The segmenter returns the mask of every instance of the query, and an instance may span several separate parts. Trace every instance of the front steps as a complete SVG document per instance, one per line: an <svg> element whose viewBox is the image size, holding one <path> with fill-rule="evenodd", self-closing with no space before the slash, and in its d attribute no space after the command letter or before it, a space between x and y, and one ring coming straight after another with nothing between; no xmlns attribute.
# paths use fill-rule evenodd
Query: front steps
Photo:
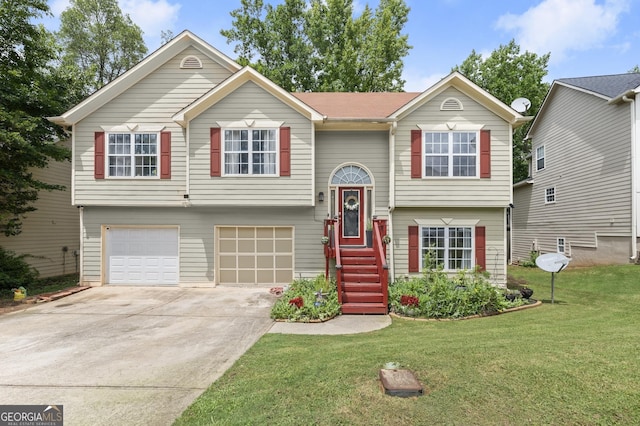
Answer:
<svg viewBox="0 0 640 426"><path fill-rule="evenodd" d="M386 283L382 284L374 252L372 248L341 248L340 252L342 268L342 278L338 289L342 295L342 314L388 314L388 308L385 302Z"/></svg>

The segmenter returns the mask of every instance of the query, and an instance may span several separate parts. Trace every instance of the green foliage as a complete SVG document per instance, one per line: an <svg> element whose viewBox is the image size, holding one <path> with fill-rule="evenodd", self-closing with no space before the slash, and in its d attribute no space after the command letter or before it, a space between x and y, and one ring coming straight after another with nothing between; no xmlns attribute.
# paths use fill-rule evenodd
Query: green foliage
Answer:
<svg viewBox="0 0 640 426"><path fill-rule="evenodd" d="M32 267L25 261L26 255L18 255L13 252L0 247L0 290L10 290L10 289L22 286L27 288L38 278L38 271Z"/></svg>
<svg viewBox="0 0 640 426"><path fill-rule="evenodd" d="M473 272L461 271L454 277L450 277L443 270L441 265L434 267L431 261L432 257L427 254L423 276L397 281L389 286L389 300L392 311L407 316L431 318L461 318L477 314L486 315L525 304L520 298L510 301L506 299L503 291L491 285L486 279L484 273L477 269ZM407 303L407 296L412 296L418 299L418 305Z"/></svg>
<svg viewBox="0 0 640 426"><path fill-rule="evenodd" d="M250 65L277 84L289 91L339 91L343 92L388 91L401 91L405 82L401 77L403 66L402 60L409 52L408 36L400 33L406 23L409 10L403 0L381 0L374 12L367 5L359 17L353 18L353 0L312 0L309 6L305 0L286 0L279 5L265 4L263 0L241 0L241 7L231 12L233 19L233 28L220 31L229 43L237 42L234 51L239 55L238 62L243 65Z"/></svg>
<svg viewBox="0 0 640 426"><path fill-rule="evenodd" d="M536 262L537 257L539 256L539 252L534 250L532 250L531 252L530 250L530 255L529 259L524 260L519 263L520 266L533 268L537 267Z"/></svg>
<svg viewBox="0 0 640 426"><path fill-rule="evenodd" d="M340 306L338 302L336 286L335 280L327 281L322 274L314 279L300 279L293 281L289 287L276 302L272 308L271 313L271 318L278 319L282 319L294 322L309 322L313 320L326 320L340 314ZM302 298L302 304L298 298Z"/></svg>
<svg viewBox="0 0 640 426"><path fill-rule="evenodd" d="M486 58L474 50L460 65L455 66L453 70L459 71L468 78L507 105L517 98L524 97L531 101L531 106L526 115L535 116L543 102L549 87L543 80L546 75L550 53L540 56L528 51L521 53L520 46L512 40L506 45L501 45ZM531 122L515 130L513 137L513 179L515 183L527 178L529 173L527 156L530 150L529 144L524 140L529 129Z"/></svg>
<svg viewBox="0 0 640 426"><path fill-rule="evenodd" d="M142 59L147 51L140 27L134 23L129 16L123 14L116 0L71 0L70 6L60 14L61 26L58 34L58 40L64 49L63 64L67 69L76 71L83 79L85 94L89 94L105 85L132 67Z"/></svg>
<svg viewBox="0 0 640 426"><path fill-rule="evenodd" d="M62 70L54 67L57 53L53 37L43 26L32 24L35 19L50 13L45 0L26 0L22 1L3 1L0 10L0 231L8 236L20 234L22 227L22 220L27 213L35 210L33 204L41 190L61 190L62 186L49 184L33 177L33 169L46 167L50 160L63 161L70 158L70 151L56 142L67 138L62 128L48 121L46 117L55 116L66 109L77 99L73 79Z"/></svg>

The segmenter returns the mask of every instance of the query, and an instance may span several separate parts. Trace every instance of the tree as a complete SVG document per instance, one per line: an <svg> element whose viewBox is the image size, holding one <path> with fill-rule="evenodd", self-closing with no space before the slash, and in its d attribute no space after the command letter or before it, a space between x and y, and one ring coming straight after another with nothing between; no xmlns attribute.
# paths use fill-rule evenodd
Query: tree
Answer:
<svg viewBox="0 0 640 426"><path fill-rule="evenodd" d="M628 73L640 73L640 67L639 65L635 65L633 68L628 71Z"/></svg>
<svg viewBox="0 0 640 426"><path fill-rule="evenodd" d="M89 94L105 85L132 67L142 59L147 52L140 27L133 23L129 15L124 15L118 5L117 0L71 0L70 6L60 14L61 26L58 34L58 39L64 50L63 63L66 67L79 71L85 80L85 93Z"/></svg>
<svg viewBox="0 0 640 426"><path fill-rule="evenodd" d="M526 115L534 116L538 111L544 99L549 88L549 84L542 81L547 74L547 69L550 53L540 56L531 52L520 53L520 46L512 40L506 45L501 45L485 59L474 50L461 64L453 68L461 73L488 92L509 106L513 100L520 97L525 97L531 101L531 106ZM513 178L515 183L527 178L529 173L527 156L530 152L529 144L524 139L530 127L530 123L517 129L513 136Z"/></svg>
<svg viewBox="0 0 640 426"><path fill-rule="evenodd" d="M405 83L401 78L403 66L402 58L409 52L408 36L400 34L407 20L409 9L402 0L381 0L375 13L367 6L358 18L353 19L353 0L289 0L276 6L264 4L263 0L241 0L241 7L231 12L234 28L220 31L229 43L237 42L234 51L239 55L238 62L243 65L250 65L283 88L292 91L400 91Z"/></svg>
<svg viewBox="0 0 640 426"><path fill-rule="evenodd" d="M47 120L47 116L57 115L77 100L73 77L54 67L57 54L53 36L41 25L36 25L31 22L49 12L46 0L1 0L0 15L0 231L8 236L20 234L24 215L35 210L33 203L37 198L39 190L57 190L63 187L46 183L35 178L32 172L34 168L45 168L50 160L64 161L70 157L69 151L54 142L66 137L62 129Z"/></svg>

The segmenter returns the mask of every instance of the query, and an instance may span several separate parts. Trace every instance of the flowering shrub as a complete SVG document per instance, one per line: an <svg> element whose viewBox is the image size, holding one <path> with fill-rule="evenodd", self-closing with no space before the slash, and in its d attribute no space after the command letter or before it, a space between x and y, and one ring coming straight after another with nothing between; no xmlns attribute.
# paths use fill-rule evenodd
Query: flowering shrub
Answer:
<svg viewBox="0 0 640 426"><path fill-rule="evenodd" d="M419 300L417 297L409 295L402 295L400 299L400 301L401 305L417 307L419 304Z"/></svg>
<svg viewBox="0 0 640 426"><path fill-rule="evenodd" d="M298 296L290 300L289 299L289 304L292 305L296 306L298 309L302 307L304 304L303 298Z"/></svg>
<svg viewBox="0 0 640 426"><path fill-rule="evenodd" d="M340 314L340 308L337 295L336 285L334 280L327 280L322 274L314 279L300 279L293 281L279 299L275 303L271 311L271 318L296 322L306 322L330 319Z"/></svg>
<svg viewBox="0 0 640 426"><path fill-rule="evenodd" d="M523 305L525 302L520 298L511 301L507 300L501 289L494 287L480 271L461 271L454 277L448 276L441 267L436 267L426 261L423 276L394 282L389 287L389 300L391 311L402 315L431 318L460 318L478 314L486 315L504 310L509 308Z"/></svg>

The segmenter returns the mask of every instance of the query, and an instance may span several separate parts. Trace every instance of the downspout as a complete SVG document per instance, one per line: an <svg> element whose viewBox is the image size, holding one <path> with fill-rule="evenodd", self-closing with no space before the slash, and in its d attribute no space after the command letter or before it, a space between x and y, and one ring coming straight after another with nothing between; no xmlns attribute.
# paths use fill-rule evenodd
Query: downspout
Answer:
<svg viewBox="0 0 640 426"><path fill-rule="evenodd" d="M390 255L390 278L392 282L395 280L395 265L394 246L395 248L393 230L393 212L395 208L395 135L397 128L397 121L393 121L389 131L389 201L388 205L389 213L389 221L387 231L391 239L390 250L389 257Z"/></svg>
<svg viewBox="0 0 640 426"><path fill-rule="evenodd" d="M78 206L79 212L79 220L80 236L79 259L79 285L83 285L84 281L84 264L83 260L84 256L84 207L82 206Z"/></svg>
<svg viewBox="0 0 640 426"><path fill-rule="evenodd" d="M627 95L623 95L621 99L625 102L630 104L631 124L631 171L632 169L631 182L631 243L632 255L630 258L631 261L637 261L637 255L638 251L637 242L637 226L638 221L637 200L638 181L640 180L640 173L637 161L637 157L638 127L636 121L636 112L637 104L633 98L629 98Z"/></svg>

